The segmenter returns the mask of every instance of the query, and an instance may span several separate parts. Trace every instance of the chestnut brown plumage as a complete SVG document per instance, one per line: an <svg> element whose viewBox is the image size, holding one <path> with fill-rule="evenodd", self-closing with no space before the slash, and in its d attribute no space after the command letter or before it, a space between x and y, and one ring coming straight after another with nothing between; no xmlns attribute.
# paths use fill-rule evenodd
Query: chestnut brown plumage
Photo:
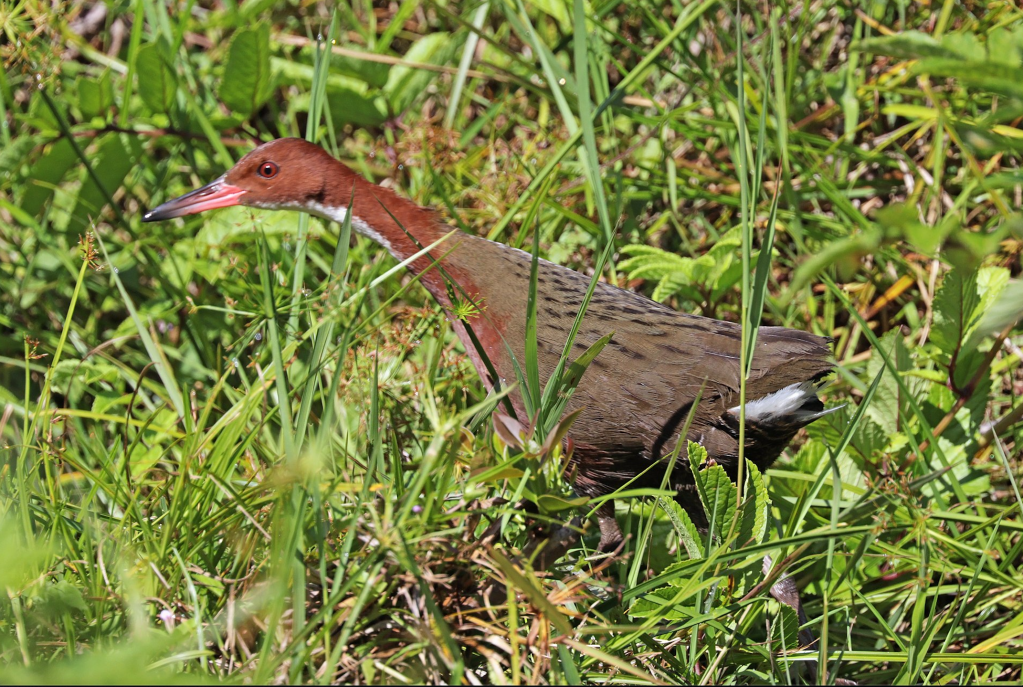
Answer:
<svg viewBox="0 0 1023 687"><path fill-rule="evenodd" d="M635 486L659 486L664 470L646 469L670 452L688 415L694 415L687 437L699 443L735 477L738 452L739 354L741 330L738 324L680 313L635 293L602 283L597 286L574 345L576 355L611 331L614 339L590 365L571 400L568 410L584 409L573 426L575 487L582 495L607 495L643 472ZM350 213L353 228L383 245L401 261L452 232L429 211L361 178L318 146L299 139L281 139L260 145L210 185L162 205L143 217L149 222L231 205L303 211L339 222ZM515 379L509 347L519 362L524 360L531 257L528 253L457 231L437 249L408 265L450 316L452 307L446 276L482 307L468 322L504 384ZM829 339L782 327L761 327L747 385L745 454L763 470L773 462L799 429L826 412L815 390L831 369ZM540 260L537 289L537 333L540 382L545 383L554 370L590 279L570 269ZM698 525L705 524L689 468L682 460L671 477L680 502ZM610 501L598 511L602 550L614 548L622 537ZM486 385L492 388L495 381L470 341L463 322L453 317L453 325ZM520 418L525 418L521 397L514 393L511 400ZM444 269L429 269L436 258Z"/></svg>

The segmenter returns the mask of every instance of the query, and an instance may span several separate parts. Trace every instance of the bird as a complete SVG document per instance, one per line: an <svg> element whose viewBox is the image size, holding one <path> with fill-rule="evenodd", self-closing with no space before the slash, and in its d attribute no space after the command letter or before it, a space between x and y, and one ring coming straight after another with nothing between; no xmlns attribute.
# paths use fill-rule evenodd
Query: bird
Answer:
<svg viewBox="0 0 1023 687"><path fill-rule="evenodd" d="M599 281L594 288L571 351L576 358L608 333L613 337L586 369L565 411L579 411L567 435L573 443L567 474L574 475L574 490L583 497L607 496L624 486L660 488L677 436L688 422L686 439L700 443L712 459L736 480L739 452L741 324L680 312L630 290ZM223 175L203 187L162 204L143 216L145 222L161 221L230 206L299 211L342 224L348 217L352 228L383 247L412 271L444 310L487 390L507 387L516 381L515 364L524 361L533 254L452 228L434 212L365 179L317 145L299 138L281 138L258 145ZM834 409L826 409L817 392L834 370L830 338L778 326L761 326L758 333L746 385L744 455L764 472L804 427ZM589 276L539 258L536 282L536 350L541 385L551 378L590 284ZM707 527L690 467L680 460L669 477L678 502L700 529ZM614 552L624 541L611 498L596 508L600 552ZM520 388L508 394L517 417L527 419ZM464 297L475 305L468 312L456 302Z"/></svg>

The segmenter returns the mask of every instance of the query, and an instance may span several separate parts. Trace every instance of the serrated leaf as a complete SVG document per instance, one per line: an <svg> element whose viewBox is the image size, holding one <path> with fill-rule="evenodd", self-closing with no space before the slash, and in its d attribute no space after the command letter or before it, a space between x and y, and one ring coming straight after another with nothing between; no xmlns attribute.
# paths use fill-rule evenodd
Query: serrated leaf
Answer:
<svg viewBox="0 0 1023 687"><path fill-rule="evenodd" d="M663 302L669 297L681 292L692 282L686 275L679 274L665 276L661 279L651 295L652 299L659 302Z"/></svg>
<svg viewBox="0 0 1023 687"><path fill-rule="evenodd" d="M980 300L977 285L977 271L971 270L966 272L957 268L952 270L946 275L934 300L934 321L929 339L947 356L951 356L960 345L970 328L975 324L977 306Z"/></svg>
<svg viewBox="0 0 1023 687"><path fill-rule="evenodd" d="M854 429L850 444L864 461L871 462L875 453L883 450L888 440L888 432L868 415L864 416Z"/></svg>
<svg viewBox="0 0 1023 687"><path fill-rule="evenodd" d="M273 83L270 62L269 23L263 23L256 28L242 30L236 33L230 45L228 57L219 91L220 99L234 112L247 117L259 109L272 93Z"/></svg>
<svg viewBox="0 0 1023 687"><path fill-rule="evenodd" d="M708 518L708 527L710 532L719 538L723 538L731 524L736 508L737 490L723 467L719 465L715 465L702 470L702 478L700 482L704 487L699 493Z"/></svg>
<svg viewBox="0 0 1023 687"><path fill-rule="evenodd" d="M149 109L156 113L164 113L168 112L174 100L177 88L177 80L166 53L165 47L158 43L150 43L140 48L136 58L136 69L138 76L138 92L140 97Z"/></svg>
<svg viewBox="0 0 1023 687"><path fill-rule="evenodd" d="M701 479L701 467L706 460L708 455L706 449L700 444L691 440L687 442L687 456L691 471L698 486Z"/></svg>
<svg viewBox="0 0 1023 687"><path fill-rule="evenodd" d="M677 537L684 547L690 559L699 559L704 557L703 541L696 526L692 521L687 511L674 500L661 497L657 499L658 504L666 514L674 529Z"/></svg>
<svg viewBox="0 0 1023 687"><path fill-rule="evenodd" d="M1000 331L1020 321L1023 316L1023 280L1015 280L1008 283L987 306L982 308L982 318L975 331L976 335L987 336Z"/></svg>
<svg viewBox="0 0 1023 687"><path fill-rule="evenodd" d="M763 476L753 461L747 460L747 484L740 522L739 535L737 542L740 547L752 542L761 543L766 533L770 503Z"/></svg>
<svg viewBox="0 0 1023 687"><path fill-rule="evenodd" d="M684 606L670 603L678 593L675 587L669 586L663 586L655 589L636 600L627 612L631 617L642 618L655 617L667 620L686 620L696 615L698 611L694 606ZM670 571L673 566L669 566L665 572Z"/></svg>
<svg viewBox="0 0 1023 687"><path fill-rule="evenodd" d="M623 248L621 252L634 256L618 263L618 268L629 275L629 279L659 279L673 275L680 275L688 281L692 274L696 262L693 258L683 257L656 247L631 245Z"/></svg>
<svg viewBox="0 0 1023 687"><path fill-rule="evenodd" d="M774 619L771 626L771 637L776 641L780 641L780 643L786 650L794 650L798 648L800 644L799 635L799 628L800 624L796 611L786 604L779 603L779 610Z"/></svg>

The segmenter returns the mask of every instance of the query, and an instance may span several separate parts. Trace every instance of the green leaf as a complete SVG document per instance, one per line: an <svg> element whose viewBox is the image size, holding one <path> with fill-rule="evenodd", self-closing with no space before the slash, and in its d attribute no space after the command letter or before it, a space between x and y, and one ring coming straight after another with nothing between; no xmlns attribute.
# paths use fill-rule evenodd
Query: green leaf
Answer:
<svg viewBox="0 0 1023 687"><path fill-rule="evenodd" d="M996 28L989 33L987 39L987 55L989 60L1006 64L1017 68L1023 65L1023 31L1019 25L1011 29L1004 27Z"/></svg>
<svg viewBox="0 0 1023 687"><path fill-rule="evenodd" d="M792 650L798 648L800 643L798 630L800 625L796 611L786 604L778 603L779 611L771 625L771 633L772 639L779 640L781 644L785 649Z"/></svg>
<svg viewBox="0 0 1023 687"><path fill-rule="evenodd" d="M1000 331L1018 322L1023 316L1023 280L1015 280L1007 283L991 300L990 304L982 308L982 319L975 332L976 335L987 336Z"/></svg>
<svg viewBox="0 0 1023 687"><path fill-rule="evenodd" d="M942 47L948 50L953 54L960 57L965 60L973 60L978 61L986 58L987 53L977 34L972 32L955 32L945 34L941 39L941 43Z"/></svg>
<svg viewBox="0 0 1023 687"><path fill-rule="evenodd" d="M499 549L493 549L490 555L509 581L518 591L523 593L543 616L562 634L572 635L572 626L567 617L550 602L545 594L540 590L531 573L522 573Z"/></svg>
<svg viewBox="0 0 1023 687"><path fill-rule="evenodd" d="M96 79L80 75L76 81L79 108L85 118L105 117L109 115L114 103L112 83L110 70L106 70L100 78Z"/></svg>
<svg viewBox="0 0 1023 687"><path fill-rule="evenodd" d="M88 609L81 591L66 580L60 580L54 584L48 585L44 588L39 601L40 610L47 616L51 618L59 618L65 613L76 611L83 614L88 613Z"/></svg>
<svg viewBox="0 0 1023 687"><path fill-rule="evenodd" d="M135 159L124 147L119 134L109 134L100 141L92 162L93 168L107 193L114 194L121 186L126 176L133 166ZM87 176L79 193L72 214L72 219L68 226L68 231L76 233L88 229L92 219L97 218L107 203L107 196L92 177Z"/></svg>
<svg viewBox="0 0 1023 687"><path fill-rule="evenodd" d="M332 73L345 75L357 78L371 86L379 88L384 86L387 82L392 65L348 55L340 55L332 53L330 59L330 69ZM346 49L357 52L361 52L356 45L346 45ZM376 57L371 53L366 53L368 57Z"/></svg>
<svg viewBox="0 0 1023 687"><path fill-rule="evenodd" d="M613 337L614 331L597 340L581 355L569 364L568 370L564 372L557 388L557 396L555 401L550 404L549 414L545 416L548 426L545 431L550 432L553 427L553 423L559 419L588 367L593 360ZM570 416L574 420L575 414Z"/></svg>
<svg viewBox="0 0 1023 687"><path fill-rule="evenodd" d="M692 441L688 441L687 446L687 454L691 470L695 480L698 484L700 480L700 475L701 467L707 459L707 451L701 444Z"/></svg>
<svg viewBox="0 0 1023 687"><path fill-rule="evenodd" d="M740 547L750 542L761 543L766 533L770 502L763 477L756 465L751 461L747 459L747 483L740 524L739 537L737 542Z"/></svg>
<svg viewBox="0 0 1023 687"><path fill-rule="evenodd" d="M918 59L926 57L959 57L958 53L947 46L943 45L931 36L922 32L910 30L895 35L868 39L859 42L855 46L858 50L905 59Z"/></svg>
<svg viewBox="0 0 1023 687"><path fill-rule="evenodd" d="M687 620L697 615L699 611L693 606L688 607L671 603L674 598L678 593L677 589L671 586L665 586L653 590L636 600L629 608L627 614L636 618L657 618L665 620ZM665 573L672 571L677 564L673 564L666 569Z"/></svg>
<svg viewBox="0 0 1023 687"><path fill-rule="evenodd" d="M37 216L53 195L54 189L77 160L73 147L67 140L62 139L55 142L45 154L32 165L24 185L24 189L19 203L22 209L31 216Z"/></svg>
<svg viewBox="0 0 1023 687"><path fill-rule="evenodd" d="M884 371L873 399L866 411L867 415L887 434L893 434L899 431L900 391L898 381L886 367L882 355L871 355L867 365L866 378L871 379ZM900 372L911 367L908 352L903 344L901 330L895 327L886 333L880 341L880 346Z"/></svg>
<svg viewBox="0 0 1023 687"><path fill-rule="evenodd" d="M270 45L269 41L270 27L269 23L262 23L257 28L241 30L235 34L229 49L228 57L219 91L220 99L234 112L247 117L258 110L271 94L273 89L273 82L270 64Z"/></svg>
<svg viewBox="0 0 1023 687"><path fill-rule="evenodd" d="M136 69L138 76L138 89L139 95L148 108L155 113L164 113L168 112L174 100L177 88L176 77L166 53L167 49L161 43L150 43L140 48L136 60Z"/></svg>
<svg viewBox="0 0 1023 687"><path fill-rule="evenodd" d="M850 278L859 265L862 256L875 252L880 245L884 234L878 225L867 225L858 233L834 240L825 245L797 268L790 288L792 292L798 291L808 282L827 267L837 263L841 280Z"/></svg>
<svg viewBox="0 0 1023 687"><path fill-rule="evenodd" d="M701 473L702 478L698 484L703 486L699 491L701 501L707 514L709 531L721 539L730 527L736 508L737 490L723 467L719 465L714 465L705 469Z"/></svg>
<svg viewBox="0 0 1023 687"><path fill-rule="evenodd" d="M4 551L17 552L17 554L10 557L0 569L0 590L20 589L39 576L40 568L51 556L48 536L44 533L28 539L23 538L13 518L9 517L0 517L0 546Z"/></svg>
<svg viewBox="0 0 1023 687"><path fill-rule="evenodd" d="M437 76L437 72L410 66L399 66L391 69L389 77L382 90L390 105L392 113L399 114L405 111ZM435 32L427 35L415 42L405 56L405 62L433 64L444 64L450 61L459 47L459 41L452 40L451 34L444 32Z"/></svg>
<svg viewBox="0 0 1023 687"><path fill-rule="evenodd" d="M710 533L718 538L729 527L736 508L737 490L722 466L714 464L701 470L700 467L707 458L707 451L703 446L690 440L687 447L689 461L700 500L705 512Z"/></svg>
<svg viewBox="0 0 1023 687"><path fill-rule="evenodd" d="M976 269L983 262L984 258L997 252L999 245L1008 235L1009 227L1007 223L1003 223L990 232L979 232L962 229L952 232L947 241L942 256L957 269L964 270Z"/></svg>
<svg viewBox="0 0 1023 687"><path fill-rule="evenodd" d="M333 87L328 89L327 100L331 117L337 127L349 124L364 127L376 126L388 120L387 102L382 96L365 93L343 87Z"/></svg>
<svg viewBox="0 0 1023 687"><path fill-rule="evenodd" d="M29 162L32 151L47 139L38 135L23 134L11 141L9 145L0 147L0 176L5 180L9 180L13 177L20 174L22 167Z"/></svg>
<svg viewBox="0 0 1023 687"><path fill-rule="evenodd" d="M571 498L563 498L559 496L547 494L542 494L535 501L543 513L551 514L579 507L584 505L590 501L589 497L582 496Z"/></svg>
<svg viewBox="0 0 1023 687"><path fill-rule="evenodd" d="M666 514L674 529L678 538L682 543L690 559L697 559L705 557L702 538L697 528L691 519L687 511L678 504L674 499L658 498L657 503Z"/></svg>
<svg viewBox="0 0 1023 687"><path fill-rule="evenodd" d="M559 27L563 33L568 34L572 28L572 23L568 8L570 4L567 0L531 0L529 4L539 9L557 21Z"/></svg>
<svg viewBox="0 0 1023 687"><path fill-rule="evenodd" d="M327 75L325 87L330 117L337 128L349 123L361 126L376 126L388 119L387 100L377 90L370 88L364 81L342 74L332 73ZM274 57L271 61L271 69L275 73L277 81L284 84L295 84L303 86L299 93L289 100L289 112L308 112L310 104L310 95L306 90L313 84L314 70L310 65Z"/></svg>
<svg viewBox="0 0 1023 687"><path fill-rule="evenodd" d="M957 79L966 85L1015 97L1023 97L1023 87L1018 78L1018 68L1007 64L985 61L966 61L955 59L935 57L917 62L912 71L915 74L924 74L932 76Z"/></svg>
<svg viewBox="0 0 1023 687"><path fill-rule="evenodd" d="M975 323L977 306L980 301L977 285L977 272L973 270L967 271L957 268L952 270L946 275L934 300L934 322L931 333L930 339L946 356L951 356L965 338L969 330Z"/></svg>
<svg viewBox="0 0 1023 687"><path fill-rule="evenodd" d="M891 240L896 240L904 236L914 249L925 255L934 255L938 248L948 235L957 225L953 215L948 215L946 220L935 227L929 226L920 221L918 210L910 203L894 203L876 211L875 218L884 231L885 237Z"/></svg>

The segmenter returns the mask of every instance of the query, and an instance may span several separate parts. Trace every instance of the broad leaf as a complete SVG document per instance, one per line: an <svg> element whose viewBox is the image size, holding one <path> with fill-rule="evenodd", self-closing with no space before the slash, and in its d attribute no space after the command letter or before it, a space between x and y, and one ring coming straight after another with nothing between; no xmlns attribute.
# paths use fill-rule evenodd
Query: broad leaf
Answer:
<svg viewBox="0 0 1023 687"><path fill-rule="evenodd" d="M408 66L400 66L391 69L387 82L382 89L390 105L391 113L398 114L403 113L438 75L436 71ZM413 63L447 64L460 46L460 41L454 41L449 33L435 31L417 40L405 55L405 61Z"/></svg>
<svg viewBox="0 0 1023 687"><path fill-rule="evenodd" d="M922 32L910 30L895 35L875 38L861 41L854 46L860 50L905 59L918 59L926 57L962 57L959 53L948 46L941 43L931 36Z"/></svg>
<svg viewBox="0 0 1023 687"><path fill-rule="evenodd" d="M84 118L106 117L109 115L114 103L113 90L111 80L111 73L107 69L99 79L79 76L76 82L78 94L78 105Z"/></svg>
<svg viewBox="0 0 1023 687"><path fill-rule="evenodd" d="M687 511L674 500L665 498L658 498L657 503L665 513L672 525L679 540L683 545L690 559L704 558L704 550L703 541L697 528L691 519Z"/></svg>
<svg viewBox="0 0 1023 687"><path fill-rule="evenodd" d="M581 496L570 498L564 498L559 496L548 494L542 494L535 501L543 513L551 514L579 507L584 505L590 501L589 497Z"/></svg>
<svg viewBox="0 0 1023 687"><path fill-rule="evenodd" d="M176 77L166 53L166 48L160 43L151 43L140 48L136 60L136 69L138 76L138 90L140 98L155 113L167 113L173 103L177 87Z"/></svg>
<svg viewBox="0 0 1023 687"><path fill-rule="evenodd" d="M737 544L743 546L750 542L761 543L766 533L770 502L763 476L753 461L747 460L747 483L741 517L739 533Z"/></svg>
<svg viewBox="0 0 1023 687"><path fill-rule="evenodd" d="M869 417L888 434L893 434L899 431L900 392L898 381L887 367L882 356L875 353L868 361L866 375L868 379L875 378L884 368L884 373L871 403L866 412ZM888 331L881 339L880 346L886 355L900 372L907 369L911 366L908 353L902 341L901 330L896 328Z"/></svg>
<svg viewBox="0 0 1023 687"><path fill-rule="evenodd" d="M975 323L977 306L979 302L979 295L977 287L977 272L954 269L946 275L934 300L934 322L931 333L930 339L947 356L951 356L957 349Z"/></svg>
<svg viewBox="0 0 1023 687"><path fill-rule="evenodd" d="M71 144L65 138L55 142L44 155L35 162L30 169L19 204L22 210L33 216L38 215L53 195L54 189L61 181L70 168L76 163L77 157Z"/></svg>
<svg viewBox="0 0 1023 687"><path fill-rule="evenodd" d="M273 83L270 65L269 24L263 23L256 28L243 30L235 34L230 47L221 85L219 91L220 98L233 112L247 116L259 109L272 93Z"/></svg>
<svg viewBox="0 0 1023 687"><path fill-rule="evenodd" d="M698 482L699 494L706 513L710 532L719 538L723 538L731 524L736 508L737 490L723 467L719 465L714 465L701 471L701 478Z"/></svg>
<svg viewBox="0 0 1023 687"><path fill-rule="evenodd" d="M112 194L121 187L124 179L134 164L134 159L124 147L119 134L108 134L100 143L91 163L93 169L103 186L102 191L92 176L86 176L78 196L68 228L70 232L78 233L89 228L91 219L97 218L107 203L107 193Z"/></svg>

